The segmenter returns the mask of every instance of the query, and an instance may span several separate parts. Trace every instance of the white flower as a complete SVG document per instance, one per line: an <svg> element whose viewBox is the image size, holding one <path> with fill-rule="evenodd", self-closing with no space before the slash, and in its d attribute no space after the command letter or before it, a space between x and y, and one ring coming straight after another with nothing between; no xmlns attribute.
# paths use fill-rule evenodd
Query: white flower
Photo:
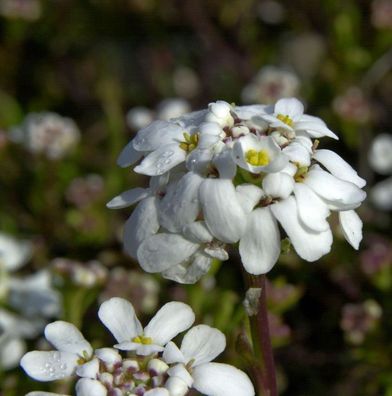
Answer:
<svg viewBox="0 0 392 396"><path fill-rule="evenodd" d="M259 71L253 79L242 91L241 96L245 103L274 103L275 101L284 97L290 97L295 96L298 92L300 84L298 77L294 73L271 66L266 66L259 70Z"/></svg>
<svg viewBox="0 0 392 396"><path fill-rule="evenodd" d="M310 137L317 138L328 136L335 139L339 139L332 131L328 129L325 123L320 119L316 117L304 114L304 106L300 101L294 98L285 98L279 100L275 105L272 115L263 115L264 119L270 122L271 127L276 128L289 138L293 138L297 135L303 134Z"/></svg>
<svg viewBox="0 0 392 396"><path fill-rule="evenodd" d="M392 139L390 135L386 134L379 134L374 140L369 151L368 156L369 162L372 168L377 172L381 174L392 174ZM387 178L387 179L377 183L372 188L370 194L371 202L379 209L388 211L392 209L392 177Z"/></svg>
<svg viewBox="0 0 392 396"><path fill-rule="evenodd" d="M52 277L49 271L45 270L42 270L32 275L24 278L18 277L14 277L10 278L9 292L8 297L8 304L14 309L26 317L35 317L39 316L48 318L58 316L60 312L60 294L52 288Z"/></svg>
<svg viewBox="0 0 392 396"><path fill-rule="evenodd" d="M225 348L226 344L225 337L219 330L205 325L199 325L194 327L185 334L180 349L172 342L168 343L165 349L163 357L168 364L179 363L168 370L169 378L165 386L170 392L170 396L182 396L188 394L188 388L194 388L205 395L214 396L251 396L255 394L253 386L246 374L232 366L226 364L216 363L211 363Z"/></svg>
<svg viewBox="0 0 392 396"><path fill-rule="evenodd" d="M0 366L4 369L10 369L16 366L25 350L25 339L31 339L37 336L44 326L47 318L57 316L60 310L60 295L51 287L51 276L48 271L43 270L29 276L21 277L12 273L28 262L32 254L32 244L28 241L20 241L6 234L0 233L0 298L7 309L0 308L0 332L1 336L0 347Z"/></svg>
<svg viewBox="0 0 392 396"><path fill-rule="evenodd" d="M69 118L63 117L55 113L47 112L41 113L32 113L27 116L22 126L12 130L11 137L16 141L20 142L29 150L34 153L42 153L51 159L60 159L70 151L77 143L80 137L80 133L78 128L73 120Z"/></svg>
<svg viewBox="0 0 392 396"><path fill-rule="evenodd" d="M372 202L378 209L386 211L392 210L392 179L391 177L380 182L373 186L370 192L370 198Z"/></svg>
<svg viewBox="0 0 392 396"><path fill-rule="evenodd" d="M4 233L0 233L0 265L5 267L7 271L14 271L25 265L30 258L32 253L32 245L30 241L18 240Z"/></svg>
<svg viewBox="0 0 392 396"><path fill-rule="evenodd" d="M3 329L0 328L0 370L6 370L11 369L17 366L21 357L22 357L26 350L26 345L24 341L20 338L9 332L3 332Z"/></svg>
<svg viewBox="0 0 392 396"><path fill-rule="evenodd" d="M131 128L135 130L141 129L147 127L150 123L154 121L154 112L146 107L141 106L137 106L129 110L126 115L126 119L127 125Z"/></svg>
<svg viewBox="0 0 392 396"><path fill-rule="evenodd" d="M282 169L286 166L288 159L282 152L280 148L273 138L268 136L257 136L252 134L248 134L240 138L234 143L233 152L234 160L240 167L253 173L270 172L276 172Z"/></svg>
<svg viewBox="0 0 392 396"><path fill-rule="evenodd" d="M392 136L389 134L379 134L373 141L369 151L368 156L369 162L371 166L377 173L384 174L388 174L392 173Z"/></svg>
<svg viewBox="0 0 392 396"><path fill-rule="evenodd" d="M160 102L157 107L157 115L158 119L169 121L171 119L179 117L182 115L191 111L191 107L187 100L180 98L169 98Z"/></svg>
<svg viewBox="0 0 392 396"><path fill-rule="evenodd" d="M36 351L28 352L21 360L21 365L28 375L39 381L51 381L64 378L72 375L78 366L91 359L93 350L91 346L76 327L69 323L61 321L57 321L49 324L45 328L45 338L58 350L54 351Z"/></svg>
<svg viewBox="0 0 392 396"><path fill-rule="evenodd" d="M121 350L134 350L139 355L149 355L156 352L163 351L164 345L181 332L189 328L194 321L195 317L193 312L190 307L183 303L177 302L171 302L164 305L151 320L144 329L137 318L134 310L132 304L125 300L120 298L112 298L103 303L98 312L99 318L110 331L116 339L118 343L115 347Z"/></svg>
<svg viewBox="0 0 392 396"><path fill-rule="evenodd" d="M182 234L162 232L147 238L142 242L138 250L138 260L142 268L148 272L162 272L163 277L183 283L194 283L209 270L213 258L223 261L228 259L228 255L222 243L214 239L214 238L203 221L197 221L184 226L182 229ZM176 245L176 249L172 248Z"/></svg>

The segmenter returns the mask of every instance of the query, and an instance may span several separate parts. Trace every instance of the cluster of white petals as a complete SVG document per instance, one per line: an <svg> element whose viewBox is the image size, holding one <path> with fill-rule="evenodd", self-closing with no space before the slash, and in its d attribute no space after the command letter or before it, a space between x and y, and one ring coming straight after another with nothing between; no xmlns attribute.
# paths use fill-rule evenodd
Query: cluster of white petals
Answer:
<svg viewBox="0 0 392 396"><path fill-rule="evenodd" d="M382 175L389 175L387 178L375 184L370 191L370 198L372 202L378 209L388 211L392 210L392 178L390 175L392 175L392 136L389 134L383 133L376 136L371 145L368 155L369 163L374 171Z"/></svg>
<svg viewBox="0 0 392 396"><path fill-rule="evenodd" d="M40 113L29 113L22 124L12 130L10 135L12 140L22 144L26 149L35 154L43 154L50 159L56 160L64 157L78 142L80 138L80 132L76 124L72 119L50 112L44 112Z"/></svg>
<svg viewBox="0 0 392 396"><path fill-rule="evenodd" d="M367 196L362 189L366 183L347 162L334 152L326 149L317 149L318 139L325 136L338 139L320 118L304 114L303 104L295 98L285 98L271 106L255 105L236 107L223 101L212 102L206 110L191 113L170 121L156 121L137 133L120 154L118 164L123 167L135 165L134 172L151 176L149 188L136 188L126 191L109 202L108 208L121 208L138 203L125 225L124 244L126 252L138 261L145 271L154 273L159 272L165 277L183 283L194 283L207 272L213 259L227 260L226 245L239 243L239 250L244 267L251 274L267 273L277 261L281 250L281 236L278 223L283 228L299 256L311 263L331 251L332 233L327 219L332 210L338 212L341 226L347 240L356 250L362 237L362 223L355 210Z"/></svg>
<svg viewBox="0 0 392 396"><path fill-rule="evenodd" d="M0 233L0 352L0 369L8 370L17 366L26 349L25 339L34 339L43 329L49 318L57 317L60 310L60 295L52 288L50 272L45 269L31 275L21 276L15 272L27 263L32 254L32 242L24 240L19 240L5 233Z"/></svg>
<svg viewBox="0 0 392 396"><path fill-rule="evenodd" d="M225 349L225 336L218 330L205 325L199 325L192 328L185 334L180 349L170 340L191 327L195 319L194 311L187 305L180 302L170 302L164 305L144 328L136 317L132 304L121 298L114 297L101 304L98 315L103 324L107 327L117 341L114 347L93 350L91 345L74 325L63 321L57 321L46 326L45 337L57 349L52 351L34 351L26 353L21 361L21 365L29 376L39 381L51 381L73 376L79 377L75 387L77 396L185 396L192 387L206 395L215 396L254 396L254 388L247 375L234 367L226 364L210 362ZM63 396L57 394L42 392L31 392L26 396Z"/></svg>

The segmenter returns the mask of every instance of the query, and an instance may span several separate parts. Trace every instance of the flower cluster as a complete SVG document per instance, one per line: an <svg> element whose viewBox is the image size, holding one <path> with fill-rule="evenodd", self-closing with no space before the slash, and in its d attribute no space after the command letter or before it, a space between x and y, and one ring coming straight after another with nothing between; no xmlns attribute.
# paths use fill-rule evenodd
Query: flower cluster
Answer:
<svg viewBox="0 0 392 396"><path fill-rule="evenodd" d="M43 154L50 159L55 160L62 158L77 144L80 138L80 132L77 126L73 120L69 118L63 117L55 113L47 112L41 113L30 113L25 119L22 125L14 128L11 132L11 139L22 144L31 152L37 154Z"/></svg>
<svg viewBox="0 0 392 396"><path fill-rule="evenodd" d="M242 91L241 96L245 103L273 103L283 97L297 95L300 87L300 82L297 76L292 72L272 66L265 66L260 70L248 85L246 85Z"/></svg>
<svg viewBox="0 0 392 396"><path fill-rule="evenodd" d="M118 164L123 167L138 163L133 171L151 176L149 189L137 188L126 191L109 202L108 208L121 208L139 202L124 227L124 245L127 253L138 260L142 268L148 272L161 272L164 277L183 283L194 283L207 272L213 259L224 260L229 258L224 246L239 242L239 250L244 267L251 274L267 273L278 260L281 249L280 223L298 254L305 260L312 262L329 252L332 244L332 233L327 219L332 211L337 211L344 235L353 248L357 248L362 237L362 223L355 210L367 196L362 189L366 183L347 162L331 150L317 149L317 138L325 136L338 139L320 118L304 114L303 104L294 98L280 99L274 106L256 105L237 107L222 101L210 104L207 110L198 111L167 122L158 120L140 131L119 156Z"/></svg>
<svg viewBox="0 0 392 396"><path fill-rule="evenodd" d="M391 154L392 148L392 136L389 134L383 133L376 136L371 145L368 155L369 164L375 172L384 175L392 175L392 158ZM385 179L375 184L372 188L370 194L370 199L377 208L381 210L392 210L392 202L391 198L392 192L392 177L390 176Z"/></svg>
<svg viewBox="0 0 392 396"><path fill-rule="evenodd" d="M57 317L60 311L60 294L52 288L50 271L44 270L39 271L31 275L21 276L15 273L28 262L32 255L32 245L30 241L19 240L7 234L0 233L0 369L11 369L17 366L20 359L26 349L26 339L32 339L40 333L50 318Z"/></svg>
<svg viewBox="0 0 392 396"><path fill-rule="evenodd" d="M180 333L190 328L196 318L190 306L180 302L169 302L161 308L144 329L135 314L133 306L126 300L119 298L112 298L101 305L98 314L100 319L113 335L118 343L112 348L102 348L94 350L75 326L67 322L59 321L47 325L45 329L45 337L58 350L29 352L21 359L21 365L30 376L39 381L51 381L75 375L79 378L76 384L76 396L185 396L191 387L207 395L222 396L254 396L253 386L246 374L230 365L210 362L225 349L225 336L218 330L205 325L199 325L192 328L186 333L179 349L171 340ZM31 392L27 396L60 395L41 392Z"/></svg>

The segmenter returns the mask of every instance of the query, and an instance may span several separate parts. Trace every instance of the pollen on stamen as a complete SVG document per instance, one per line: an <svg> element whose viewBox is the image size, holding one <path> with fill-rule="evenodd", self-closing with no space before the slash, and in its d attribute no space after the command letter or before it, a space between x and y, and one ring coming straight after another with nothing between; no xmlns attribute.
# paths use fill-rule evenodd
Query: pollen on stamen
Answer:
<svg viewBox="0 0 392 396"><path fill-rule="evenodd" d="M153 341L152 338L143 336L137 336L132 339L132 342L138 343L144 345L151 345Z"/></svg>
<svg viewBox="0 0 392 396"><path fill-rule="evenodd" d="M187 152L191 152L192 151L197 147L199 139L199 134L197 133L190 135L189 133L185 132L183 134L184 139L185 140L179 143L179 147L183 150Z"/></svg>
<svg viewBox="0 0 392 396"><path fill-rule="evenodd" d="M253 149L247 151L245 155L246 161L250 164L254 166L265 166L269 164L270 160L268 152L264 150L257 151Z"/></svg>
<svg viewBox="0 0 392 396"><path fill-rule="evenodd" d="M293 120L287 115L279 114L275 117L287 125L291 127L293 126Z"/></svg>

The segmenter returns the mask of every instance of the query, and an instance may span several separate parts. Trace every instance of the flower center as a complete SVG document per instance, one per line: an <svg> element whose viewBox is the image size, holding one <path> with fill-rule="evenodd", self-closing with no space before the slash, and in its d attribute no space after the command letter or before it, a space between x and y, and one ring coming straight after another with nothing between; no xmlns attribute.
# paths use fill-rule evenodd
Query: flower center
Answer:
<svg viewBox="0 0 392 396"><path fill-rule="evenodd" d="M300 183L302 183L305 179L306 176L308 172L308 167L304 166L298 166L296 174L295 173L294 178L295 182Z"/></svg>
<svg viewBox="0 0 392 396"><path fill-rule="evenodd" d="M264 150L257 151L253 149L251 149L247 151L245 155L246 161L250 164L254 166L265 166L269 164L270 160L268 152Z"/></svg>
<svg viewBox="0 0 392 396"><path fill-rule="evenodd" d="M132 342L139 343L145 345L151 345L153 341L152 338L143 336L137 336L132 339Z"/></svg>
<svg viewBox="0 0 392 396"><path fill-rule="evenodd" d="M199 134L197 133L190 135L189 133L185 132L183 133L184 141L180 142L179 147L182 149L187 152L191 152L192 151L197 147L199 139Z"/></svg>
<svg viewBox="0 0 392 396"><path fill-rule="evenodd" d="M90 356L88 354L86 350L83 350L82 354L77 361L78 364L81 365L89 361L90 360Z"/></svg>
<svg viewBox="0 0 392 396"><path fill-rule="evenodd" d="M293 121L288 115L278 114L277 117L278 119L287 125L291 127L292 127L294 122Z"/></svg>

